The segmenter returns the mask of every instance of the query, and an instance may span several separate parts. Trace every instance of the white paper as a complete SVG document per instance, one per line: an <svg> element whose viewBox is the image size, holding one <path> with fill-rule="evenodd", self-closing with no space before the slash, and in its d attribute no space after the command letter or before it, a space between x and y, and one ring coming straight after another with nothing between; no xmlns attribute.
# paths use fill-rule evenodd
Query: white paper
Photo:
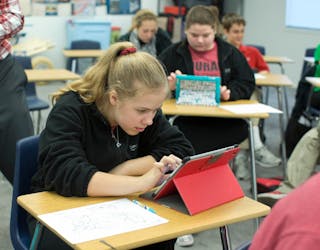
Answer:
<svg viewBox="0 0 320 250"><path fill-rule="evenodd" d="M320 84L320 77L306 77L306 80L311 83L315 86L319 86Z"/></svg>
<svg viewBox="0 0 320 250"><path fill-rule="evenodd" d="M39 218L49 225L69 242L74 244L122 233L140 229L154 226L168 222L168 220L161 217L156 214L149 211L134 203L126 198L116 200L92 205L40 215Z"/></svg>
<svg viewBox="0 0 320 250"><path fill-rule="evenodd" d="M263 104L258 103L256 104L246 104L228 105L221 105L220 108L227 110L233 113L240 114L244 114L263 113L282 113L282 111L274 108L270 106Z"/></svg>
<svg viewBox="0 0 320 250"><path fill-rule="evenodd" d="M255 73L254 75L255 79L264 79L267 77L264 75L259 73Z"/></svg>

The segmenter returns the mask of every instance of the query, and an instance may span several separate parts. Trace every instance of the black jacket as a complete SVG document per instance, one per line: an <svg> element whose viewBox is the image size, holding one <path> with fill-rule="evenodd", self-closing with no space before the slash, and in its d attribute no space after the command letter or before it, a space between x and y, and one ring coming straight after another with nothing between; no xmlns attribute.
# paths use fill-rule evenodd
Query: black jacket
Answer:
<svg viewBox="0 0 320 250"><path fill-rule="evenodd" d="M249 99L255 87L255 81L253 73L245 58L240 51L217 36L215 39L216 43L217 41L219 66L221 73L221 84L227 86L231 91L231 95L230 100ZM164 52L160 54L159 59L165 66L168 74L176 70L180 70L184 74L194 75L192 58L188 46L187 40L185 40L169 46Z"/></svg>
<svg viewBox="0 0 320 250"><path fill-rule="evenodd" d="M194 153L193 149L191 145L177 128L170 125L160 110L157 112L152 125L147 127L143 132L135 136L129 136L119 127L119 140L122 145L118 149L111 133L111 127L98 110L95 104L88 104L84 103L78 94L73 92L68 92L59 99L53 108L49 115L46 126L40 137L39 154L39 169L32 180L32 191L36 192L46 190L51 190L65 196L86 196L88 183L95 172L100 171L107 172L119 164L127 160L148 155L152 155L158 162L164 155L174 154L181 158Z"/></svg>
<svg viewBox="0 0 320 250"><path fill-rule="evenodd" d="M172 44L171 40L167 32L160 28L158 28L158 30L156 34L156 46L157 56L161 54L160 53ZM130 36L131 32L128 32L120 37L118 41L129 41Z"/></svg>

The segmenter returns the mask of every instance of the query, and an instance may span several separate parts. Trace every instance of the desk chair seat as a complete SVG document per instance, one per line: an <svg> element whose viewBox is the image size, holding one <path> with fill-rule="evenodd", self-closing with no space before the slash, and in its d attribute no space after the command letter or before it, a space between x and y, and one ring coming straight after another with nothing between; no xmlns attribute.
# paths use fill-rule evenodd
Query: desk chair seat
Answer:
<svg viewBox="0 0 320 250"><path fill-rule="evenodd" d="M17 142L16 149L16 153L15 168L13 186L12 203L10 223L10 233L12 244L15 250L25 250L29 249L30 244L32 236L30 236L26 219L27 215L26 211L17 204L17 197L21 195L30 193L30 182L32 177L37 169L37 160L38 152L39 136L35 136L27 137L22 139Z"/></svg>
<svg viewBox="0 0 320 250"><path fill-rule="evenodd" d="M301 74L301 79L304 76L307 71L307 70L311 69L309 68L313 66L308 63L309 62L304 61L303 64ZM314 57L315 52L316 48L307 48L305 51L305 52L304 56L307 57Z"/></svg>
<svg viewBox="0 0 320 250"><path fill-rule="evenodd" d="M251 44L247 44L247 46L249 46L254 47L258 49L262 55L266 55L266 51L265 47L261 45Z"/></svg>
<svg viewBox="0 0 320 250"><path fill-rule="evenodd" d="M33 112L38 111L37 118L36 133L38 134L40 131L40 127L42 118L41 115L41 111L50 107L48 102L45 101L41 99L37 96L36 88L36 84L33 82L28 82L25 89L26 91L27 100L27 104L29 109L29 111ZM15 56L15 59L21 64L24 69L32 69L32 67L31 58L27 56Z"/></svg>

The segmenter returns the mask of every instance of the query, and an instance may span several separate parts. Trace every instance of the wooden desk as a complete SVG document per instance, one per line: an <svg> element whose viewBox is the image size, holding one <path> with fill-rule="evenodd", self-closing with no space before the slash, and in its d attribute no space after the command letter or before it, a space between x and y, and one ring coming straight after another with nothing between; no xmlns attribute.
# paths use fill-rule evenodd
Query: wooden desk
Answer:
<svg viewBox="0 0 320 250"><path fill-rule="evenodd" d="M279 118L280 130L282 138L281 139L282 164L283 168L283 175L286 176L286 171L287 161L285 141L285 132L286 126L285 117L289 120L289 113L287 103L284 107L283 103L283 99L285 99L286 101L285 87L293 87L294 85L292 81L286 75L280 74L267 73L265 74L258 74L264 77L263 78L259 77L256 77L256 84L257 86L268 87L275 87L277 91L278 104L278 108L284 112L284 115L280 115Z"/></svg>
<svg viewBox="0 0 320 250"><path fill-rule="evenodd" d="M293 63L295 62L291 59L283 56L274 56L266 55L262 57L264 58L264 60L268 63L272 64L272 63L276 64Z"/></svg>
<svg viewBox="0 0 320 250"><path fill-rule="evenodd" d="M220 107L214 106L215 107L205 106L181 105L177 105L175 99L171 99L165 101L162 106L162 110L164 114L169 115L192 116L212 117L231 118L268 118L270 114L266 113L260 113L258 112L254 114L236 114L222 108L224 104L225 105L250 104L258 103L256 101L250 100L243 100L228 102L222 102Z"/></svg>
<svg viewBox="0 0 320 250"><path fill-rule="evenodd" d="M26 69L25 72L27 76L29 82L46 81L62 81L75 80L80 78L81 76L65 69Z"/></svg>
<svg viewBox="0 0 320 250"><path fill-rule="evenodd" d="M211 229L222 227L226 225L264 216L269 213L270 208L265 205L246 197L242 198L208 210L193 216L190 216L156 203L132 196L127 196L130 200L135 199L139 200L156 211L158 215L169 220L170 222L153 227L107 237L102 239L111 244L116 249L131 249L175 238L182 235L195 233ZM17 200L19 205L21 206L29 213L39 221L39 215L47 213L108 201L115 199L107 197L102 198L82 197L64 197L52 192L42 192L19 196ZM111 248L100 242L101 239L94 240L73 245L69 245L75 249L82 250L105 250ZM62 235L57 236L63 239ZM45 226L50 229L48 225Z"/></svg>
<svg viewBox="0 0 320 250"><path fill-rule="evenodd" d="M184 116L212 117L231 118L239 118L244 119L248 122L249 126L249 140L250 156L251 160L250 163L251 167L252 187L253 198L256 200L257 198L256 170L255 163L254 146L253 128L251 118L260 118L262 119L270 117L268 113L260 113L258 112L254 114L250 113L246 114L236 114L229 111L225 110L220 107L201 106L181 105L177 105L175 99L171 99L163 102L162 109L163 113L167 115ZM253 104L258 102L251 100L238 100L240 101L224 102L220 106L226 105L249 104Z"/></svg>
<svg viewBox="0 0 320 250"><path fill-rule="evenodd" d="M66 57L83 58L90 58L95 57L97 58L101 56L106 51L104 50L63 50L63 55Z"/></svg>
<svg viewBox="0 0 320 250"><path fill-rule="evenodd" d="M279 74L267 73L265 74L259 74L264 77L263 78L257 77L256 80L256 85L260 86L277 87L292 87L294 86L293 82L289 79L289 77L283 74Z"/></svg>
<svg viewBox="0 0 320 250"><path fill-rule="evenodd" d="M76 69L77 59L82 58L97 58L104 54L105 50L63 50L63 53L65 57L72 58L71 68L72 72L76 72Z"/></svg>

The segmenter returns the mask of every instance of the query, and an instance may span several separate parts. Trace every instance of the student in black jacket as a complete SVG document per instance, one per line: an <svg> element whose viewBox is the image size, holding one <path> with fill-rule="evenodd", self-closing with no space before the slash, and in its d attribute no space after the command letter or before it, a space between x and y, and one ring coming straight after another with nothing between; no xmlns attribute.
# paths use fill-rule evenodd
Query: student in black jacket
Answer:
<svg viewBox="0 0 320 250"><path fill-rule="evenodd" d="M171 40L168 33L159 27L158 26L157 16L151 11L146 9L142 9L137 12L133 18L132 25L128 33L122 35L119 39L119 41L130 41L136 46L139 51L144 51L149 53L154 56L158 56L164 49L171 45Z"/></svg>
<svg viewBox="0 0 320 250"><path fill-rule="evenodd" d="M186 17L185 28L186 39L182 41L172 45L160 54L159 58L165 66L169 74L170 89L174 90L175 86L176 74L181 74L215 76L220 76L222 85L221 90L221 101L230 101L242 99L249 99L255 87L255 81L254 76L244 56L234 47L216 36L216 16L208 6L199 5L190 9ZM239 119L230 119L199 117L186 117L177 117L175 123L191 141L197 153L199 153L222 147L240 143L249 136L246 121Z"/></svg>
<svg viewBox="0 0 320 250"><path fill-rule="evenodd" d="M49 115L46 126L40 136L39 155L39 169L32 179L32 190L36 192L45 190L54 191L63 196L117 196L147 191L154 187L166 177L165 172L168 167L172 170L181 162L181 158L194 153L192 146L180 131L175 127L171 126L161 112L162 102L167 98L169 90L167 78L162 66L156 58L144 52L138 52L131 42L121 42L113 44L102 58L92 67L88 71L81 80L77 80L66 87L53 94L53 100L55 104ZM47 230L45 230L40 245L40 249L71 249ZM174 240L146 247L146 249L174 249ZM30 219L30 229L34 228L34 219Z"/></svg>

